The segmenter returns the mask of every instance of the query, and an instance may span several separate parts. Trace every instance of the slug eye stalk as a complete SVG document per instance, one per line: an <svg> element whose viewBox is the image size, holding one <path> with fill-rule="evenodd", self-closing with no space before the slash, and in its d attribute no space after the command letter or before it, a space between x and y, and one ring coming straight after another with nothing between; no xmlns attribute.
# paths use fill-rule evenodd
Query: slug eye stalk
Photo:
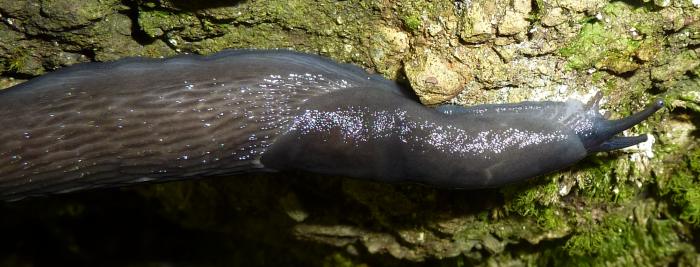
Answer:
<svg viewBox="0 0 700 267"><path fill-rule="evenodd" d="M596 119L592 134L582 138L586 148L589 153L597 152L610 151L635 145L647 141L647 136L643 135L628 137L615 136L625 130L630 128L646 119L662 108L664 104L663 100L657 99L643 110L625 118L614 120ZM597 104L592 106L597 106Z"/></svg>

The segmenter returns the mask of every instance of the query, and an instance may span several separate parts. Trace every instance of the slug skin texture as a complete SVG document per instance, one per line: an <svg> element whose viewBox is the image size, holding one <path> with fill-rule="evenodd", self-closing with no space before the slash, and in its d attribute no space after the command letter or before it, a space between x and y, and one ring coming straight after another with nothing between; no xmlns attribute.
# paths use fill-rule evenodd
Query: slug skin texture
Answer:
<svg viewBox="0 0 700 267"><path fill-rule="evenodd" d="M465 107L448 105L435 108L423 107L393 82L348 64L340 64L319 56L281 50L230 50L207 56L186 55L165 59L130 58L108 63L87 63L65 68L0 92L0 199L15 200L27 197L151 181L162 181L233 175L241 173L298 170L390 182L416 182L439 187L471 189L500 186L564 168L595 152L615 150L645 141L647 136L616 137L620 132L641 122L663 106L660 99L639 113L619 120L607 120L598 112L597 99L588 105L572 100L565 102L531 102Z"/></svg>

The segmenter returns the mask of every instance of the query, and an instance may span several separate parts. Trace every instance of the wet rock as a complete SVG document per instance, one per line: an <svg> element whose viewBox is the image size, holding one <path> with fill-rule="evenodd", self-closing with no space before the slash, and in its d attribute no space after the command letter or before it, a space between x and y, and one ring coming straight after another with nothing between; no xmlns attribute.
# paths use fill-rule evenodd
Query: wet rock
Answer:
<svg viewBox="0 0 700 267"><path fill-rule="evenodd" d="M409 39L407 34L399 29L386 26L377 26L376 31L377 34L372 34L370 38L370 57L375 66L375 68L378 72L390 77L396 77L401 67L401 61L408 51L409 47Z"/></svg>
<svg viewBox="0 0 700 267"><path fill-rule="evenodd" d="M460 20L461 27L460 38L464 41L470 43L478 43L483 42L491 38L495 33L493 21L501 8L505 8L504 1L497 1L482 0L478 1L469 1L464 8L464 12Z"/></svg>
<svg viewBox="0 0 700 267"><path fill-rule="evenodd" d="M454 55L471 70L472 68L475 78L487 88L493 88L507 85L511 83L509 77L513 74L508 66L494 49L486 46L480 46L482 47L470 48L462 47L456 50ZM507 56L512 59L512 56Z"/></svg>
<svg viewBox="0 0 700 267"><path fill-rule="evenodd" d="M651 73L651 79L658 81L673 80L681 78L687 72L696 68L700 65L700 59L695 51L689 50L666 59L666 63L656 67L652 68Z"/></svg>
<svg viewBox="0 0 700 267"><path fill-rule="evenodd" d="M588 0L584 1L576 0L557 0L553 1L556 6L570 10L576 12L584 12L588 14L593 14L597 13L600 9L608 3L608 1L602 0Z"/></svg>
<svg viewBox="0 0 700 267"><path fill-rule="evenodd" d="M45 0L41 1L37 0L22 1L0 0L0 11L9 15L22 21L24 30L33 35L42 33L48 31L60 31L74 29L87 26L96 21L122 8L114 8L120 5L120 1L116 0L109 0L105 1L97 0L76 1L66 0Z"/></svg>
<svg viewBox="0 0 700 267"><path fill-rule="evenodd" d="M462 77L450 67L450 63L440 56L429 51L418 55L404 63L404 69L408 79L412 87L418 94L422 103L428 105L432 105L442 103L456 96L462 89Z"/></svg>
<svg viewBox="0 0 700 267"><path fill-rule="evenodd" d="M545 10L543 15L541 19L542 24L546 26L555 26L560 24L566 21L567 17L564 13L565 12L563 8L557 7L556 7L549 9Z"/></svg>
<svg viewBox="0 0 700 267"><path fill-rule="evenodd" d="M519 33L525 33L528 29L530 24L528 20L528 16L532 9L531 5L531 1L523 0L515 0L510 7L509 6L498 25L498 35L515 35Z"/></svg>

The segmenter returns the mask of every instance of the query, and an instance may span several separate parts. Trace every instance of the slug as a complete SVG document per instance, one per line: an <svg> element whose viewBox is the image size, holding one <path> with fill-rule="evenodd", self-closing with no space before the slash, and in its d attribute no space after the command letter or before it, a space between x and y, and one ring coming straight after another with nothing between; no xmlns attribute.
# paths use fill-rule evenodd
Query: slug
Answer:
<svg viewBox="0 0 700 267"><path fill-rule="evenodd" d="M149 181L163 181L250 173L296 170L389 182L414 182L445 188L475 189L501 186L564 168L595 152L615 150L645 141L647 136L617 137L620 132L641 122L664 105L659 99L640 112L619 120L607 120L598 112L597 100L588 105L574 100L563 102L525 102L513 104L491 104L468 107L448 105L432 108L421 105L395 83L348 64L340 64L318 56L289 51L231 50L208 56L185 55L166 59L129 58L113 62L79 64L42 76L0 92L0 199L8 200L108 186L118 186Z"/></svg>

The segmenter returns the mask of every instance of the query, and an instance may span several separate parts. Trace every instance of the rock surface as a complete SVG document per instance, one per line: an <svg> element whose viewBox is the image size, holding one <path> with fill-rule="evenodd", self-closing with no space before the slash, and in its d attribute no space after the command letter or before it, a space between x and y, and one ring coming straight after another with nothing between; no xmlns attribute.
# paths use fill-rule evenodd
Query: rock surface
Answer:
<svg viewBox="0 0 700 267"><path fill-rule="evenodd" d="M416 185L393 185L303 174L257 175L151 185L0 204L1 265L135 265L223 265L406 266L428 264L443 266L500 265L697 266L700 259L697 246L700 221L700 149L697 138L700 108L700 8L696 1L517 0L427 1L404 0L394 1L309 1L57 0L0 1L0 88L79 62L112 60L132 56L164 57L182 53L208 54L228 48L292 48L355 64L411 87L424 104L474 104L575 98L585 102L597 92L604 94L603 108L615 117L627 115L659 96L665 99L669 109L627 133L651 133L655 143L626 151L595 155L568 169L505 188L465 192L434 189Z"/></svg>

